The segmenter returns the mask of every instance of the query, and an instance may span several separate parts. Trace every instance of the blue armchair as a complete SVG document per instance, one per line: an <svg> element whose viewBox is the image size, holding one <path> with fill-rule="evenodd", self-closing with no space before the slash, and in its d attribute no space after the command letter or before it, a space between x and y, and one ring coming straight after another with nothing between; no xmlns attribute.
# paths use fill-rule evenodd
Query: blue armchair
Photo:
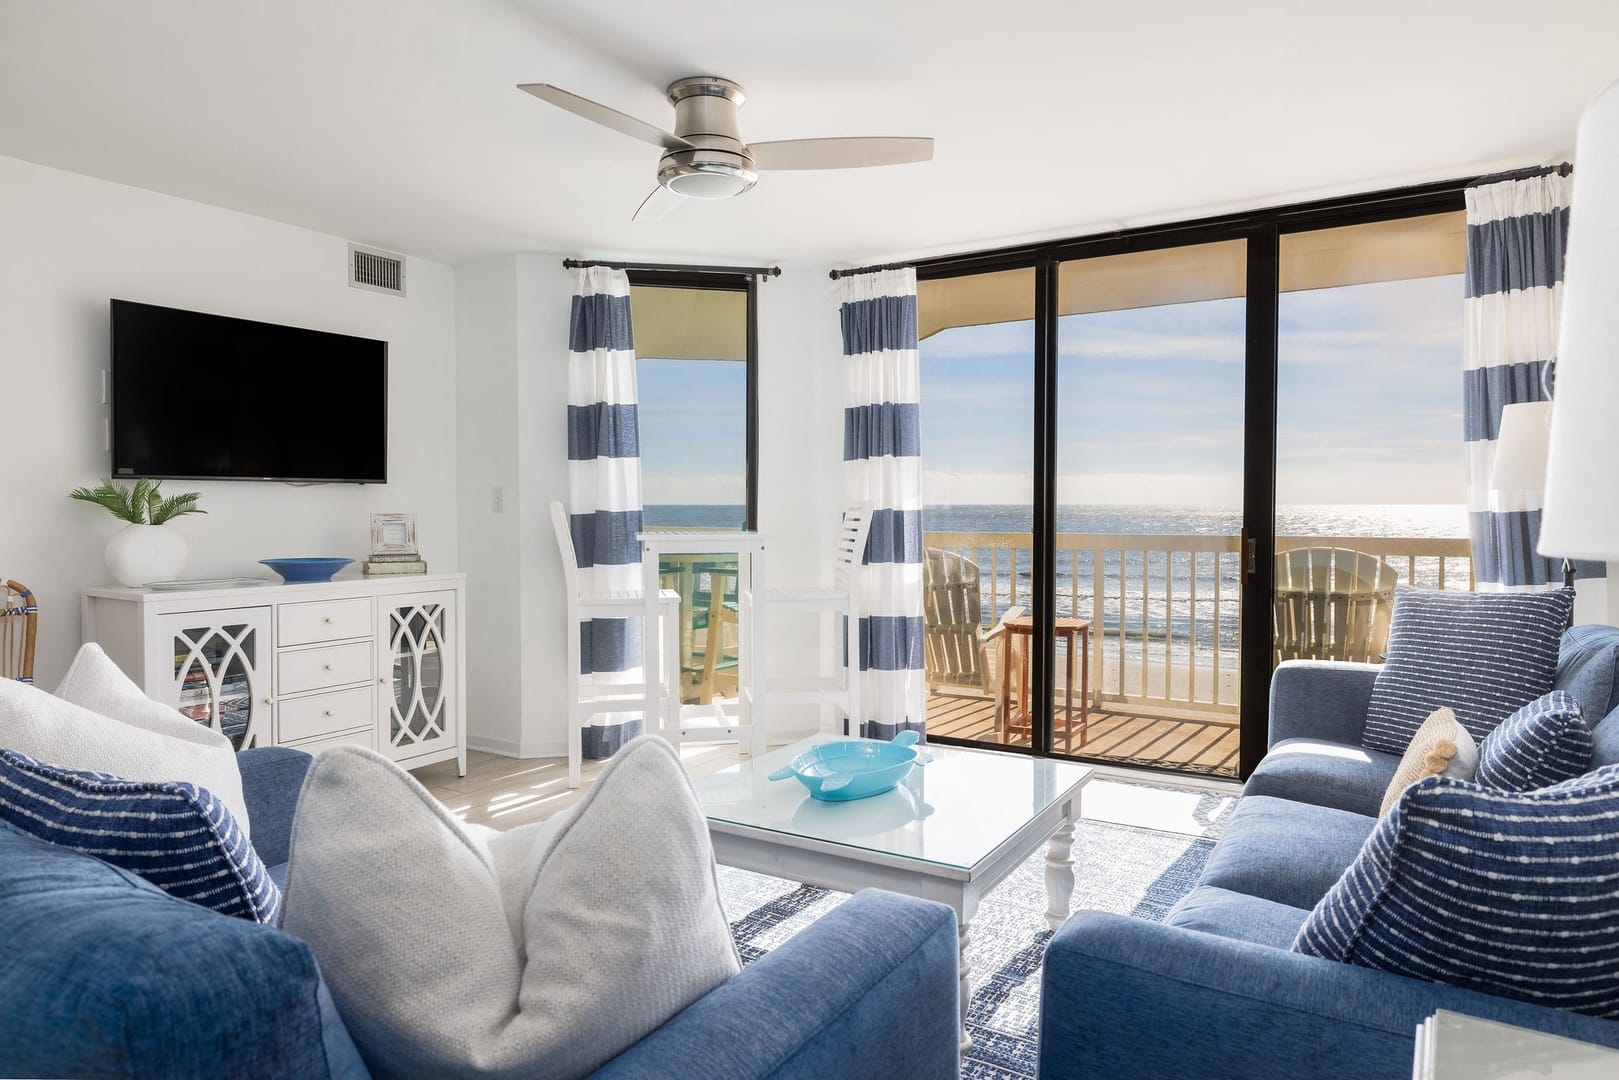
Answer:
<svg viewBox="0 0 1619 1080"><path fill-rule="evenodd" d="M0 927L5 928L5 973L0 985L0 1076L323 1077L358 1080L368 1075L305 943L287 933L214 913L162 893L141 879L93 858L32 839L0 823ZM813 1077L867 1075L925 1078L958 1076L957 936L952 911L941 905L869 890L858 895L679 1014L597 1072L611 1078ZM284 874L291 820L309 757L296 750L266 748L238 755L256 848L279 881Z"/></svg>
<svg viewBox="0 0 1619 1080"><path fill-rule="evenodd" d="M1354 858L1370 830L1399 758L1359 746L1377 666L1296 660L1279 666L1271 683L1270 750L1244 788L1244 796L1198 883L1161 924L1098 912L1078 912L1056 934L1046 949L1041 1001L1040 1072L1044 1080L1073 1077L1353 1078L1410 1076L1417 1024L1440 1008L1619 1048L1619 1022L1293 953L1289 946L1310 910ZM1564 634L1556 685L1576 695L1595 726L1595 767L1619 761L1619 628L1581 626Z"/></svg>

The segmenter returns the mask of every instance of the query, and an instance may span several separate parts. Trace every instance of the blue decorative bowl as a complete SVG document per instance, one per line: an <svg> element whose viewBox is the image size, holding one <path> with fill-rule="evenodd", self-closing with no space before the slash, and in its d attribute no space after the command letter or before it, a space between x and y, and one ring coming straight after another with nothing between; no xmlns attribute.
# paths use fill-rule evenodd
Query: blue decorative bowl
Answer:
<svg viewBox="0 0 1619 1080"><path fill-rule="evenodd" d="M336 573L355 561L349 558L329 557L292 557L294 558L264 559L258 561L274 570L288 584L329 582Z"/></svg>
<svg viewBox="0 0 1619 1080"><path fill-rule="evenodd" d="M849 740L820 744L798 755L786 766L771 773L768 778L773 781L795 777L806 787L813 798L825 801L848 801L876 796L894 789L916 765L926 765L929 759L914 748L919 736L913 731L905 731L888 743L866 740Z"/></svg>

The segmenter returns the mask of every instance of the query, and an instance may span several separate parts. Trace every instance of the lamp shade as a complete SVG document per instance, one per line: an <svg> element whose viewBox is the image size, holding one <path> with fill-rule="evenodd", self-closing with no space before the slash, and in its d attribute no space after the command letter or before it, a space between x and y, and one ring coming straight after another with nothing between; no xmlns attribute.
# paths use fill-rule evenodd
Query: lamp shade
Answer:
<svg viewBox="0 0 1619 1080"><path fill-rule="evenodd" d="M1503 408L1491 478L1491 488L1500 491L1538 491L1545 487L1547 465L1549 428L1552 411L1551 402L1512 403Z"/></svg>
<svg viewBox="0 0 1619 1080"><path fill-rule="evenodd" d="M1619 559L1619 83L1606 89L1585 111L1578 128L1555 381L1556 407L1551 425L1545 500L1538 550L1548 556L1604 560Z"/></svg>

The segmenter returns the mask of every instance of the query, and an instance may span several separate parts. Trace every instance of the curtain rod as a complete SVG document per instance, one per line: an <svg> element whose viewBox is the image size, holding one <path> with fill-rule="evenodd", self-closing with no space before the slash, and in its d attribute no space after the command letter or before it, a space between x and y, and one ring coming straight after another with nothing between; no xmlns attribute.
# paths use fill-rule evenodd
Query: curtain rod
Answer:
<svg viewBox="0 0 1619 1080"><path fill-rule="evenodd" d="M829 276L833 281L845 277L888 270L906 269L914 265L910 263L887 263L861 267L830 270Z"/></svg>
<svg viewBox="0 0 1619 1080"><path fill-rule="evenodd" d="M1041 257L1076 258L1078 252L1095 244L1139 239L1146 240L1162 236L1193 236L1214 229L1234 229L1257 222L1270 222L1294 228L1302 221L1339 211L1350 213L1373 205L1397 209L1454 193L1457 197L1479 177L1465 177L1284 205L1231 212L1198 218L1118 228L1100 232L920 258L911 262L832 271L829 276L835 279L865 272L914 266L920 274L944 270L959 271L967 267L976 272L1031 266ZM1550 167L1548 171L1565 169L1567 165ZM1193 238L1188 243L1204 242Z"/></svg>
<svg viewBox="0 0 1619 1080"><path fill-rule="evenodd" d="M565 258L562 266L571 269L598 266L624 270L684 272L747 275L768 278L779 276L782 272L779 266L762 267L626 262L595 260L584 260Z"/></svg>
<svg viewBox="0 0 1619 1080"><path fill-rule="evenodd" d="M1554 165L1534 166L1476 178L1467 185L1469 188L1509 181L1526 180L1554 174L1564 177L1571 176L1573 165L1565 161Z"/></svg>

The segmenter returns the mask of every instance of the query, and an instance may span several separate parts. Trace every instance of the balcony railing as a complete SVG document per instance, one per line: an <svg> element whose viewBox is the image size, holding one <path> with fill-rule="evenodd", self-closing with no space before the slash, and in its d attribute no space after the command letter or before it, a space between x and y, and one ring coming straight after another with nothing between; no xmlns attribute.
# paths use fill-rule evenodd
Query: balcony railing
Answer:
<svg viewBox="0 0 1619 1080"><path fill-rule="evenodd" d="M1236 712L1240 636L1241 537L1231 535L1105 534L1064 533L1056 536L1057 615L1091 620L1090 692L1094 701L1201 711ZM1465 538L1290 536L1277 538L1277 551L1308 547L1346 548L1374 555L1393 567L1400 583L1470 591L1474 586L1469 541ZM979 567L984 627L992 626L1008 608L1032 602L1032 536L1028 533L926 532L924 545L955 552Z"/></svg>

